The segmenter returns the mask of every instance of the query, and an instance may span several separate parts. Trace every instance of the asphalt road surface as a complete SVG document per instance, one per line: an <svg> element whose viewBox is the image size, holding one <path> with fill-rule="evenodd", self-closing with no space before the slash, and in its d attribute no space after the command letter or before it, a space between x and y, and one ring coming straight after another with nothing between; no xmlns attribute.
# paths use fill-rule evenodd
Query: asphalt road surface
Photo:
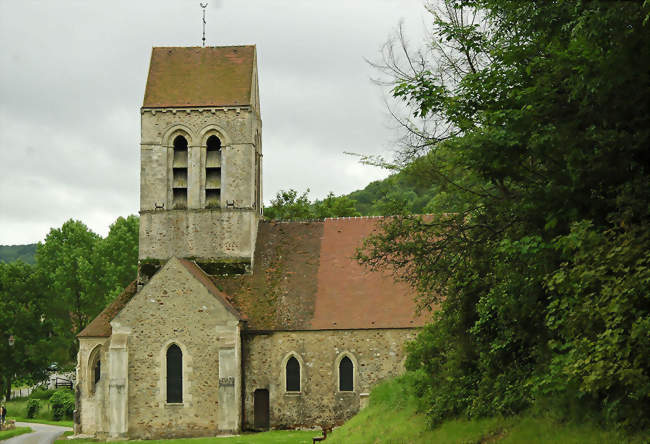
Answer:
<svg viewBox="0 0 650 444"><path fill-rule="evenodd" d="M50 444L66 431L71 431L72 429L68 427L55 426L42 424L17 422L16 427L30 427L34 431L31 433L24 434L8 439L1 444Z"/></svg>

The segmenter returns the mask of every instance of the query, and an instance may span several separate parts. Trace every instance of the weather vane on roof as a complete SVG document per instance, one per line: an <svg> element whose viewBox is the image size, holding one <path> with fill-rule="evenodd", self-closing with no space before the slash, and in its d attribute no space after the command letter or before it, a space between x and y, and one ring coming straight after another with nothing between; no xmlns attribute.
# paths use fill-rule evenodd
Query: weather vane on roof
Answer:
<svg viewBox="0 0 650 444"><path fill-rule="evenodd" d="M207 1L206 3L201 2L200 5L202 7L203 11L203 17L202 21L203 25L203 35L202 37L203 47L205 47L205 40L206 42L205 33L205 26L206 22L205 15L205 9L208 5Z"/></svg>

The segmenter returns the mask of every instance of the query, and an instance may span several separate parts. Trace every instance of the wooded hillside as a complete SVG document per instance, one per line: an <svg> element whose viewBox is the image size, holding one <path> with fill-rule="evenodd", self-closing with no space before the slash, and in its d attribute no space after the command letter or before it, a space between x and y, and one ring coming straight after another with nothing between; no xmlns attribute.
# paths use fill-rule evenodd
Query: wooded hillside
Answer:
<svg viewBox="0 0 650 444"><path fill-rule="evenodd" d="M9 263L18 260L31 264L34 264L35 260L35 255L37 244L27 244L23 245L0 245L0 262Z"/></svg>

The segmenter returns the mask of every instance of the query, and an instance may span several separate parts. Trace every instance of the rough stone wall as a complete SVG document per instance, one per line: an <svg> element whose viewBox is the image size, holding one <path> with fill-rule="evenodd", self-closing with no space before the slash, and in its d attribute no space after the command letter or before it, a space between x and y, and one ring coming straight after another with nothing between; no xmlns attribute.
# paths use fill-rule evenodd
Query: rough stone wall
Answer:
<svg viewBox="0 0 650 444"><path fill-rule="evenodd" d="M256 176L255 159L261 150L261 121L257 110L252 107L230 107L226 108L143 109L141 119L141 177L140 206L142 217L150 222L140 229L140 259L152 258L165 260L172 256L212 258L235 257L242 254L250 259L254 245L259 208L255 208L256 198ZM205 181L206 141L213 134L221 139L221 209L206 210ZM172 176L173 140L178 135L182 135L188 140L188 177L187 182L188 198L186 210L173 210ZM212 237L202 236L202 232L217 233L222 242L212 242ZM251 215L244 222L241 213ZM206 239L211 241L206 249Z"/></svg>
<svg viewBox="0 0 650 444"><path fill-rule="evenodd" d="M233 421L239 429L241 402L235 396L236 405L220 405L219 368L240 365L239 352L224 355L236 361L228 366L219 362L219 357L224 356L223 350L237 350L239 346L239 321L197 280L175 259L171 259L126 306L112 322L113 330L129 331L128 344L128 438L156 438L202 436L220 434L232 428ZM178 345L183 353L183 404L167 404L166 399L166 350L172 343ZM240 375L233 375L233 391L240 393ZM236 418L218 416L225 409L236 414Z"/></svg>
<svg viewBox="0 0 650 444"><path fill-rule="evenodd" d="M154 259L166 260L172 256L210 260L222 259L246 260L250 263L254 250L258 219L255 212L235 210L206 210L189 211L179 210L152 212L142 212L140 217L139 252L139 260Z"/></svg>
<svg viewBox="0 0 650 444"><path fill-rule="evenodd" d="M218 135L222 143L222 201L238 198L235 204L239 207L248 207L254 200L254 172L249 166L250 160L254 160L256 130L261 132L259 118L251 108L194 108L180 109L143 110L141 117L141 210L155 210L155 203L165 203L165 209L170 208L171 198L169 171L173 154L173 139L180 133L187 139L190 163L188 170L189 208L202 208L205 203L201 194L202 185L205 181L204 165L207 139L212 134ZM238 164L238 168L228 168L232 164Z"/></svg>
<svg viewBox="0 0 650 444"><path fill-rule="evenodd" d="M417 329L373 329L369 330L335 330L280 332L244 336L243 343L245 398L244 427L251 430L254 425L254 393L256 389L268 389L270 402L270 427L277 428L309 427L340 424L355 414L367 400L368 394L376 383L386 378L402 373L405 354L405 343L414 339L417 333ZM301 391L297 393L286 392L284 364L291 353L295 353L301 364ZM338 361L345 352L355 364L354 373L354 392L340 392L338 384Z"/></svg>
<svg viewBox="0 0 650 444"><path fill-rule="evenodd" d="M94 338L80 338L79 351L77 356L76 377L77 385L74 390L79 393L76 407L77 413L74 430L76 434L103 434L107 432L107 408L109 377L107 372L108 366L108 353L110 338L100 337ZM95 387L91 360L91 355L98 346L99 357L102 369L100 379Z"/></svg>

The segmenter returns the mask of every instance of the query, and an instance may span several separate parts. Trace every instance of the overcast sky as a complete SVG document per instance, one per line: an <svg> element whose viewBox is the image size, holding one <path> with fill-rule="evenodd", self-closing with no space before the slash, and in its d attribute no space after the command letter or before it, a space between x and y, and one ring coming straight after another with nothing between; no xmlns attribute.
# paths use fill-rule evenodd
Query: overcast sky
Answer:
<svg viewBox="0 0 650 444"><path fill-rule="evenodd" d="M101 236L107 235L109 225L118 217L138 213L139 179L140 106L142 102L152 46L199 46L201 42L201 11L198 0L56 1L0 0L0 245L41 242L50 230L71 218L81 220ZM264 146L264 201L268 203L279 189L311 190L310 198L322 198L331 190L337 195L354 191L387 174L382 170L362 165L343 151L390 155L398 135L384 105L385 92L369 80L377 74L363 59L378 60L381 47L402 20L415 47L420 44L428 17L421 0L288 0L284 1L208 0L206 37L208 46L257 44Z"/></svg>

